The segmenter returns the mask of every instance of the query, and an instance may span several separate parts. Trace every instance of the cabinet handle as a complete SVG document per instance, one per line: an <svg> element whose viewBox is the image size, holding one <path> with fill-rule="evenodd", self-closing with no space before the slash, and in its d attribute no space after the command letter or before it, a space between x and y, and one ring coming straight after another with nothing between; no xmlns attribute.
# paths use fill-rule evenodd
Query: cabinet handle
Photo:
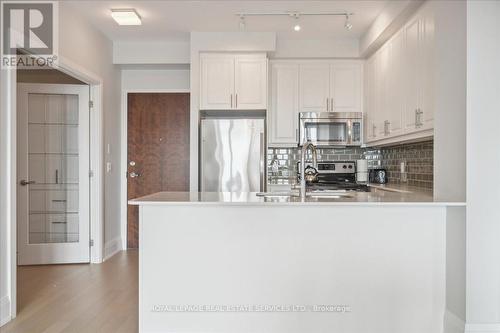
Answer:
<svg viewBox="0 0 500 333"><path fill-rule="evenodd" d="M327 98L327 111L330 111L329 104L329 98Z"/></svg>
<svg viewBox="0 0 500 333"><path fill-rule="evenodd" d="M332 113L334 110L334 100L332 97L331 100L330 106Z"/></svg>
<svg viewBox="0 0 500 333"><path fill-rule="evenodd" d="M233 107L233 94L230 94L230 103L232 109Z"/></svg>
<svg viewBox="0 0 500 333"><path fill-rule="evenodd" d="M235 108L238 108L238 95L236 92L235 97Z"/></svg>
<svg viewBox="0 0 500 333"><path fill-rule="evenodd" d="M384 133L386 136L390 134L390 123L387 119L385 122L384 120Z"/></svg>
<svg viewBox="0 0 500 333"><path fill-rule="evenodd" d="M422 121L422 117L423 111L419 108L418 107L415 111L415 127L418 128L422 126L423 125Z"/></svg>
<svg viewBox="0 0 500 333"><path fill-rule="evenodd" d="M372 126L372 136L375 137L376 137L376 126L374 123Z"/></svg>

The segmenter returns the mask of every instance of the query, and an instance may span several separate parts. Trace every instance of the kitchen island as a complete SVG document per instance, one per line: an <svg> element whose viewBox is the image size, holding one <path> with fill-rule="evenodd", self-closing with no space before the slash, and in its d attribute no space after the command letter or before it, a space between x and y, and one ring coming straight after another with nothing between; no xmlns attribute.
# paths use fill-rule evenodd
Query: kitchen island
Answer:
<svg viewBox="0 0 500 333"><path fill-rule="evenodd" d="M141 332L364 332L442 332L445 308L446 278L446 221L447 207L461 203L435 202L426 194L402 193L374 189L370 192L341 198L311 197L303 199L295 197L262 198L253 193L226 193L162 192L129 202L140 206L139 287L139 327Z"/></svg>

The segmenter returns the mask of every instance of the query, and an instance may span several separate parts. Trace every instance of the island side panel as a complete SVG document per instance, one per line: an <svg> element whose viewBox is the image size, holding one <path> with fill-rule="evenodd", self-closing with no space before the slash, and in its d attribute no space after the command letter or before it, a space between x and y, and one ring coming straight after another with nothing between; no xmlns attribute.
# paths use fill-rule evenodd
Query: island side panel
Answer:
<svg viewBox="0 0 500 333"><path fill-rule="evenodd" d="M388 206L373 207L319 206L171 205L141 206L140 236L140 332L333 332L358 333L441 332L445 305L445 259L446 215L444 207ZM198 312L196 308L188 309L195 312L175 312L186 308L176 306L211 306L212 310L221 305L243 306L236 308L241 311L253 306L255 312ZM269 306L296 305L299 312L259 312ZM316 305L345 306L328 312L303 311L302 307Z"/></svg>

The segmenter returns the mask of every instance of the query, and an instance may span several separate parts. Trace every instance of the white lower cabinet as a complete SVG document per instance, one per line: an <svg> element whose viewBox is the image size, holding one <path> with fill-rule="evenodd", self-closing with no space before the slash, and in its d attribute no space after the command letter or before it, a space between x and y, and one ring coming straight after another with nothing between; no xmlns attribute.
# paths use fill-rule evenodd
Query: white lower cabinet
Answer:
<svg viewBox="0 0 500 333"><path fill-rule="evenodd" d="M365 113L365 140L369 144L387 144L433 136L434 108L434 18L432 13L425 4L420 11L398 32L373 55L365 62Z"/></svg>

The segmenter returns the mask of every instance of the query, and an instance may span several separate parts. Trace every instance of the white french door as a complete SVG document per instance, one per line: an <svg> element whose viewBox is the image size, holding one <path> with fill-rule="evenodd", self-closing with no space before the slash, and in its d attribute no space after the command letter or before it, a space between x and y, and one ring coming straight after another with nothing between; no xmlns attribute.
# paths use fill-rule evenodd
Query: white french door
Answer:
<svg viewBox="0 0 500 333"><path fill-rule="evenodd" d="M89 177L89 87L84 85L41 84L18 84L17 103L18 116L17 120L18 202L18 265L77 263L90 262Z"/></svg>

